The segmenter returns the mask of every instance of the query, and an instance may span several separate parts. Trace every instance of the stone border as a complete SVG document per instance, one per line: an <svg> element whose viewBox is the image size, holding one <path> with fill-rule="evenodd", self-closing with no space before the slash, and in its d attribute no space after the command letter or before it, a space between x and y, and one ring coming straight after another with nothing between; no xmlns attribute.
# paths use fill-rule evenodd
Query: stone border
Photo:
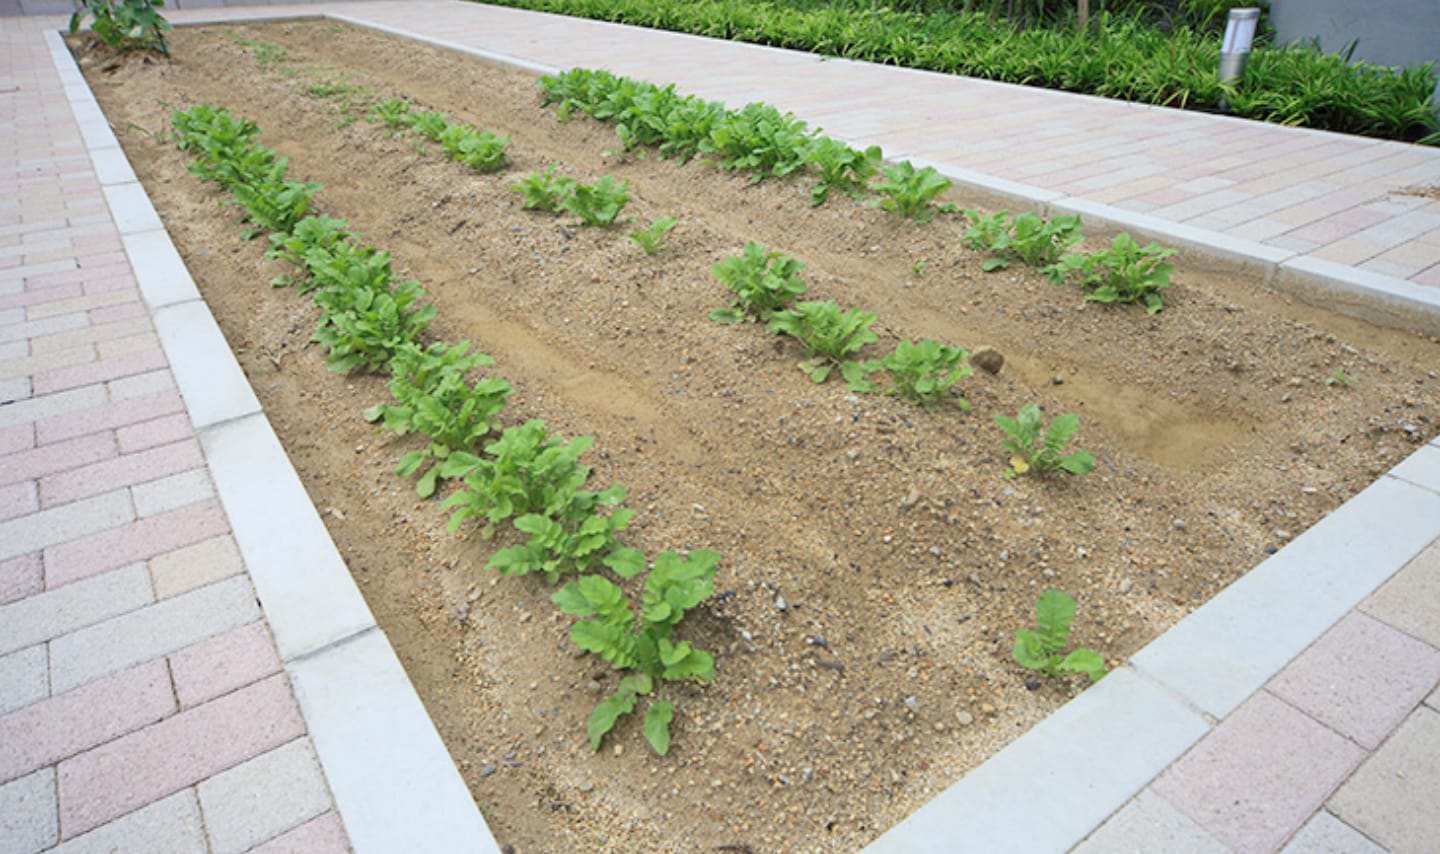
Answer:
<svg viewBox="0 0 1440 854"><path fill-rule="evenodd" d="M181 394L270 628L352 846L359 852L424 851L499 854L500 850L384 633L380 630L214 319L184 265L58 31L46 31L44 35Z"/></svg>
<svg viewBox="0 0 1440 854"><path fill-rule="evenodd" d="M1081 842L1285 665L1440 535L1440 443L1440 438L1414 454L1135 654L1128 663L1067 704L876 840L866 852L950 852L957 838L983 851L1065 851ZM404 672L359 594L258 404L246 383L239 403L210 407L230 418L192 415L260 597L326 593L309 606L289 601L264 606L355 848L425 848L429 839L453 850L499 851ZM1076 213L1109 226L1176 243L1207 258L1257 271L1272 287L1343 314L1414 331L1432 331L1440 312L1440 297L1410 282L919 158L909 158L918 166L930 165L962 186L992 198L1034 206L1043 214ZM198 312L160 333L170 360L209 358L217 371L240 371L187 275L162 231L121 229L147 301ZM57 33L46 34L99 174L114 174L121 185L135 179L103 150L118 147ZM251 560L293 561L293 548L276 548L276 534L292 535L300 517L311 530L303 540L327 552L326 580L291 591L285 580L296 570L259 573ZM301 12L261 19L328 18L540 74L555 72L552 67L331 12ZM188 407L213 391L175 372ZM445 797L421 801L415 793L442 781ZM247 546L241 523L254 525L260 541ZM269 475L257 476L256 452L264 456ZM297 618L325 614L329 628ZM126 212L127 219L148 224L145 212ZM277 512L276 490L285 492L285 513ZM203 357L191 334L208 340ZM430 752L419 761L412 739ZM376 738L400 730L404 739Z"/></svg>

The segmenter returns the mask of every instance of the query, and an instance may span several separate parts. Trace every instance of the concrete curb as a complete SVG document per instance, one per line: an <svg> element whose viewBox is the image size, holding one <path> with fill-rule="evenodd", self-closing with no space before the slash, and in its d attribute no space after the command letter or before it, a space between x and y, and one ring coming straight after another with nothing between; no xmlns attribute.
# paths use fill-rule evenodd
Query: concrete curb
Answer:
<svg viewBox="0 0 1440 854"><path fill-rule="evenodd" d="M378 626L220 331L57 31L44 36L92 159L171 368L199 438L221 503L224 507L353 848L359 852L500 852L499 848L386 637Z"/></svg>

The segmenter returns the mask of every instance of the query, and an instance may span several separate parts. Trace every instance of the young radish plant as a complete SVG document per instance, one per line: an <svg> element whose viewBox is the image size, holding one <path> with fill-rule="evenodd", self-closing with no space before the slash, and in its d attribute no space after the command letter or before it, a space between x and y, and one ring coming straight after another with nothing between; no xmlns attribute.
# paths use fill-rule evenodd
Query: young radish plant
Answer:
<svg viewBox="0 0 1440 854"><path fill-rule="evenodd" d="M558 165L552 163L545 172L532 173L521 177L511 188L522 194L522 208L529 210L537 210L545 212L559 212L577 185L574 179L556 173Z"/></svg>
<svg viewBox="0 0 1440 854"><path fill-rule="evenodd" d="M993 420L1008 437L1002 441L1002 447L1012 454L1006 474L1007 479L1029 473L1042 475L1059 469L1072 474L1083 474L1094 470L1094 457L1088 452L1081 450L1063 456L1062 452L1078 430L1079 418L1072 413L1062 414L1053 420L1048 430L1043 429L1039 407L1032 403L1023 406L1015 419L999 415Z"/></svg>
<svg viewBox="0 0 1440 854"><path fill-rule="evenodd" d="M596 751L620 718L635 711L639 697L650 697L642 725L646 740L658 755L667 755L671 743L670 726L674 716L674 703L659 696L666 682L693 681L703 683L714 679L714 658L707 652L695 648L687 641L674 641L673 633L686 614L711 594L719 554L706 550L696 550L683 557L672 551L660 555L647 575L640 607L635 609L619 586L600 575L587 575L567 585L551 597L564 613L580 618L571 628L571 639L580 648L597 654L625 673L615 693L599 703L590 716L587 729L592 749ZM633 578L644 570L644 556L631 548L605 562L620 578Z"/></svg>
<svg viewBox="0 0 1440 854"><path fill-rule="evenodd" d="M625 530L635 514L634 510L618 506L626 497L626 489L619 483L599 492L575 489L553 501L548 513L529 513L514 519L516 529L531 535L526 543L498 550L486 565L504 575L543 573L547 581L553 584L563 575L577 575L597 568L601 560L609 560L620 548L615 535ZM617 508L608 513L600 513L601 508Z"/></svg>
<svg viewBox="0 0 1440 854"><path fill-rule="evenodd" d="M481 533L487 538L493 535L495 525L511 517L539 513L552 518L560 516L574 494L587 481L591 468L578 462L578 458L593 445L593 437L577 437L567 443L547 431L544 421L536 419L505 430L499 439L485 446L483 455L454 450L441 465L440 478L463 478L463 486L442 504L443 509L453 509L447 528L453 532L469 517L483 517L487 523Z"/></svg>
<svg viewBox="0 0 1440 854"><path fill-rule="evenodd" d="M340 243L347 243L353 238L346 229L347 221L320 215L310 215L299 221L289 232L270 234L271 247L265 253L266 258L286 260L306 274L312 252L327 256L334 255ZM282 274L271 280L272 287L283 287L295 284L298 293L306 294L318 286L313 277Z"/></svg>
<svg viewBox="0 0 1440 854"><path fill-rule="evenodd" d="M834 301L798 303L793 309L773 313L767 327L770 331L789 335L799 342L809 358L800 363L800 367L816 384L825 382L833 369L838 367L848 390L858 392L874 391L875 386L869 379L869 364L850 359L865 346L879 339L869 328L877 318L877 314L853 308L843 310Z"/></svg>
<svg viewBox="0 0 1440 854"><path fill-rule="evenodd" d="M1071 596L1055 589L1047 589L1040 596L1036 604L1037 630L1017 629L1012 655L1015 661L1025 667L1055 677L1070 672L1085 673L1093 683L1106 674L1106 667L1102 655L1085 648L1077 648L1064 655L1060 655L1068 642L1076 610L1076 602Z"/></svg>
<svg viewBox="0 0 1440 854"><path fill-rule="evenodd" d="M665 247L669 233L677 223L676 217L664 217L654 220L647 228L631 231L628 236L649 256L655 256Z"/></svg>
<svg viewBox="0 0 1440 854"><path fill-rule="evenodd" d="M574 184L570 193L561 203L562 208L578 218L582 226L607 227L615 224L617 217L629 199L629 182L617 181L612 175L601 176L595 185Z"/></svg>
<svg viewBox="0 0 1440 854"><path fill-rule="evenodd" d="M812 142L805 153L805 163L819 172L820 182L811 190L810 206L819 206L827 200L833 189L854 197L863 195L867 182L877 174L882 152L880 146L872 146L861 151L829 137L819 137Z"/></svg>
<svg viewBox="0 0 1440 854"><path fill-rule="evenodd" d="M86 19L91 18L90 28L100 40L108 46L121 51L152 50L168 57L168 44L164 33L173 27L157 10L164 5L163 0L79 0L79 7L70 18L68 30L71 35L77 33Z"/></svg>
<svg viewBox="0 0 1440 854"><path fill-rule="evenodd" d="M1169 286L1174 267L1166 259L1176 254L1176 250L1165 248L1154 241L1142 247L1127 233L1122 232L1115 237L1108 249L1088 254L1071 253L1064 255L1045 269L1052 283L1059 284L1072 279L1088 292L1085 300L1106 303L1142 303L1149 315L1162 311L1164 303L1161 291Z"/></svg>
<svg viewBox="0 0 1440 854"><path fill-rule="evenodd" d="M964 236L965 244L971 248L988 251L993 255L982 263L982 270L990 272L1006 268L1012 262L1017 260L1034 267L1047 267L1057 261L1066 250L1083 239L1080 218L1074 215L1057 216L1047 221L1032 212L1023 213L1011 219L1008 211L1000 211L987 217L974 210L965 210L965 214L973 223Z"/></svg>
<svg viewBox="0 0 1440 854"><path fill-rule="evenodd" d="M482 353L471 353L469 341L453 345L437 341L424 349L412 343L401 346L390 363L391 379L389 387L394 403L380 403L364 411L365 419L403 436L415 431L429 438L426 448L403 455L396 468L396 474L408 478L425 468L416 485L417 495L426 499L435 493L443 461L456 451L471 451L480 440L500 427L499 416L512 389L507 381L493 376L470 384L466 376L478 368L492 365L494 360Z"/></svg>
<svg viewBox="0 0 1440 854"><path fill-rule="evenodd" d="M761 244L749 242L740 256L731 256L712 266L713 275L735 293L736 298L730 307L713 310L708 316L713 321L730 324L748 320L768 322L774 313L788 308L795 298L806 293L806 284L797 275L806 265L790 256L779 252L768 252Z"/></svg>
<svg viewBox="0 0 1440 854"><path fill-rule="evenodd" d="M508 162L505 152L510 137L496 135L487 131L482 132L470 125L449 125L440 134L437 140L448 157L469 167L479 173L486 174L503 170Z"/></svg>
<svg viewBox="0 0 1440 854"><path fill-rule="evenodd" d="M961 396L952 397L948 394L959 380L972 374L972 369L966 361L969 355L965 349L940 344L929 339L918 342L900 341L895 350L882 359L868 362L865 367L869 371L885 370L890 376L894 386L886 392L933 412L949 399L966 412L971 405Z"/></svg>
<svg viewBox="0 0 1440 854"><path fill-rule="evenodd" d="M918 170L908 160L882 168L883 178L869 186L871 190L884 196L878 202L879 206L904 218L923 223L929 223L937 213L952 213L959 210L954 204L933 205L934 199L952 187L952 182L942 176L932 167L928 166Z"/></svg>

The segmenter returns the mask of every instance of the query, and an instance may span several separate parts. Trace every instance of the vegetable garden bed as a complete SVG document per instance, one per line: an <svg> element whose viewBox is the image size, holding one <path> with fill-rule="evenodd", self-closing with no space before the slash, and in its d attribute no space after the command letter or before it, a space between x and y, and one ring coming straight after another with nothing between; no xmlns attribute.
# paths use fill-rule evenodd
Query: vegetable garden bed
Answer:
<svg viewBox="0 0 1440 854"><path fill-rule="evenodd" d="M1057 587L1079 600L1073 642L1118 662L1436 433L1440 343L1335 318L1282 300L1250 279L1181 257L1162 312L1096 304L1020 265L987 274L955 214L919 224L839 193L812 208L813 175L761 181L620 146L611 126L540 105L534 76L324 21L176 30L169 63L149 64L81 51L81 65L379 621L391 639L499 841L521 850L856 850L1080 691L1085 677L1041 678L1011 659L1016 629L1031 628L1041 591ZM474 344L513 388L498 419L509 428L540 417L561 437L593 436L591 488L622 482L635 517L619 540L648 554L711 549L721 556L711 595L676 633L715 655L715 681L667 688L676 710L668 756L652 754L637 716L621 720L594 754L585 725L596 702L618 690L619 673L571 644L569 626L540 575L502 581L482 567L501 549L525 542L507 523L488 541L471 521L449 534L440 501L456 484L425 500L393 468L426 440L379 431L361 413L391 399L384 376L326 371L326 352L308 344L319 313L313 302L266 284L295 268L265 256L266 240L242 241L229 195L191 175L170 131L171 111L210 103L254 120L295 180L323 183L312 205L392 256L397 273L420 282L437 311L426 337ZM929 409L803 374L799 347L755 324L720 325L707 316L735 299L711 269L753 241L799 259L807 298L876 312L868 360L920 337L1005 355L998 375L979 369L954 387L971 405ZM993 419L1031 404L1080 417L1076 444L1094 455L1093 473L1020 474ZM445 156L444 145L365 120L369 106L396 98L509 138L506 169L485 175ZM571 216L525 210L514 184L550 167L593 187L606 175L629 182L628 226L583 227ZM665 216L677 221L653 257L625 234Z"/></svg>

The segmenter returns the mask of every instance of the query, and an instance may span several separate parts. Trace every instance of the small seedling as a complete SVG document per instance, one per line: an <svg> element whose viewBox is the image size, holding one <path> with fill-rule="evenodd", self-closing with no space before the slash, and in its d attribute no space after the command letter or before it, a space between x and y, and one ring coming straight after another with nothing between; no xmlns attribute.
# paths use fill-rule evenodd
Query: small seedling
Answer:
<svg viewBox="0 0 1440 854"><path fill-rule="evenodd" d="M663 217L652 222L647 228L629 232L629 238L639 245L648 256L654 256L666 246L668 233L673 229L677 222L676 217Z"/></svg>
<svg viewBox="0 0 1440 854"><path fill-rule="evenodd" d="M773 332L788 334L799 342L809 358L801 362L800 367L815 383L824 383L834 367L838 367L848 389L857 392L874 391L874 386L868 378L871 363L861 363L850 358L866 345L877 341L877 335L869 328L878 317L875 313L853 308L842 310L834 301L798 303L792 310L774 312L767 327Z"/></svg>
<svg viewBox="0 0 1440 854"><path fill-rule="evenodd" d="M1097 652L1084 648L1077 648L1065 655L1060 654L1068 642L1076 609L1076 602L1072 597L1058 590L1048 589L1040 595L1036 606L1038 631L1017 629L1012 656L1015 661L1027 668L1052 676L1058 676L1068 672L1085 673L1094 683L1107 673L1104 660Z"/></svg>
<svg viewBox="0 0 1440 854"><path fill-rule="evenodd" d="M871 185L871 189L884 197L877 202L881 208L905 218L924 223L930 222L937 213L952 213L959 209L953 204L932 205L933 200L952 186L952 182L942 176L931 166L917 170L908 160L883 168L883 179Z"/></svg>
<svg viewBox="0 0 1440 854"><path fill-rule="evenodd" d="M1086 300L1107 303L1144 303L1148 314L1156 314L1164 308L1161 291L1169 286L1174 267L1164 260L1176 254L1176 250L1164 248L1158 243L1152 242L1142 247L1127 233L1122 232L1113 239L1110 249L1086 254L1067 253L1045 268L1052 283L1059 284L1073 277L1087 292Z"/></svg>
<svg viewBox="0 0 1440 854"><path fill-rule="evenodd" d="M973 210L966 210L965 214L975 224L965 232L965 243L972 248L990 251L993 255L982 263L982 269L987 272L1003 269L1016 260L1035 267L1045 267L1058 261L1065 250L1082 240L1080 217L1073 215L1055 217L1047 221L1032 212L1017 215L1011 222L1009 213L1004 210L986 217Z"/></svg>
<svg viewBox="0 0 1440 854"><path fill-rule="evenodd" d="M909 269L911 276L915 278L923 278L927 260L922 258L913 263Z"/></svg>
<svg viewBox="0 0 1440 854"><path fill-rule="evenodd" d="M658 691L666 682L687 681L706 683L714 678L714 660L710 653L692 647L688 641L672 641L672 633L686 614L714 591L712 579L721 556L709 550L696 550L683 557L672 551L660 555L647 575L641 607L635 610L619 586L599 575L585 575L550 597L565 613L582 619L571 626L571 638L579 648L601 655L617 669L631 671L619 681L618 691L597 705L586 726L592 750L598 750L603 739L621 717L634 711L638 697L656 695L646 711L643 728L645 737L657 755L666 755L670 745L669 725L674 716L674 703L658 698ZM645 558L635 549L622 549L608 557L605 563L621 578L633 578L645 569Z"/></svg>
<svg viewBox="0 0 1440 854"><path fill-rule="evenodd" d="M607 227L615 224L618 215L629 200L629 182L618 181L611 175L602 176L594 185L575 184L568 197L561 202L563 209L577 217L581 225L593 227Z"/></svg>
<svg viewBox="0 0 1440 854"><path fill-rule="evenodd" d="M1326 386L1335 386L1344 389L1348 389L1353 385L1355 381L1353 376L1348 374L1340 368L1336 368L1325 380Z"/></svg>
<svg viewBox="0 0 1440 854"><path fill-rule="evenodd" d="M1074 474L1088 473L1094 469L1094 458L1090 453L1082 450L1062 456L1062 452L1078 430L1079 418L1072 413L1062 414L1053 420L1048 430L1043 432L1039 407L1032 403L1023 405L1016 419L998 415L994 421L1007 435L1001 446L1012 454L1006 476L1010 478L1028 473L1043 474L1059 469Z"/></svg>
<svg viewBox="0 0 1440 854"><path fill-rule="evenodd" d="M886 392L930 410L938 408L954 385L961 379L972 374L972 369L966 361L969 354L965 349L942 345L932 340L927 339L919 342L900 341L893 352L881 360L868 363L867 370L886 370L890 375L895 386ZM952 398L960 408L968 411L970 405L961 397Z"/></svg>
<svg viewBox="0 0 1440 854"><path fill-rule="evenodd" d="M797 275L806 265L791 256L778 252L767 252L761 244L749 242L740 256L731 256L712 266L712 274L736 294L736 299L730 307L713 310L708 317L717 322L733 324L748 319L767 323L773 314L788 307L794 299L806 292L806 285Z"/></svg>
<svg viewBox="0 0 1440 854"><path fill-rule="evenodd" d="M561 175L556 175L557 165L552 163L544 173L532 173L521 177L520 181L510 187L522 194L522 206L528 210L537 210L547 212L558 212L577 184L573 179Z"/></svg>
<svg viewBox="0 0 1440 854"><path fill-rule="evenodd" d="M469 167L479 173L487 174L499 171L504 168L507 162L505 150L511 137L498 136L488 131L479 131L470 125L448 125L440 134L437 140L448 157Z"/></svg>
<svg viewBox="0 0 1440 854"><path fill-rule="evenodd" d="M872 146L862 151L853 148L830 137L818 137L811 145L805 155L806 163L820 173L820 182L811 191L810 204L814 207L824 203L833 189L854 197L864 193L866 183L877 174L882 155L880 147Z"/></svg>

